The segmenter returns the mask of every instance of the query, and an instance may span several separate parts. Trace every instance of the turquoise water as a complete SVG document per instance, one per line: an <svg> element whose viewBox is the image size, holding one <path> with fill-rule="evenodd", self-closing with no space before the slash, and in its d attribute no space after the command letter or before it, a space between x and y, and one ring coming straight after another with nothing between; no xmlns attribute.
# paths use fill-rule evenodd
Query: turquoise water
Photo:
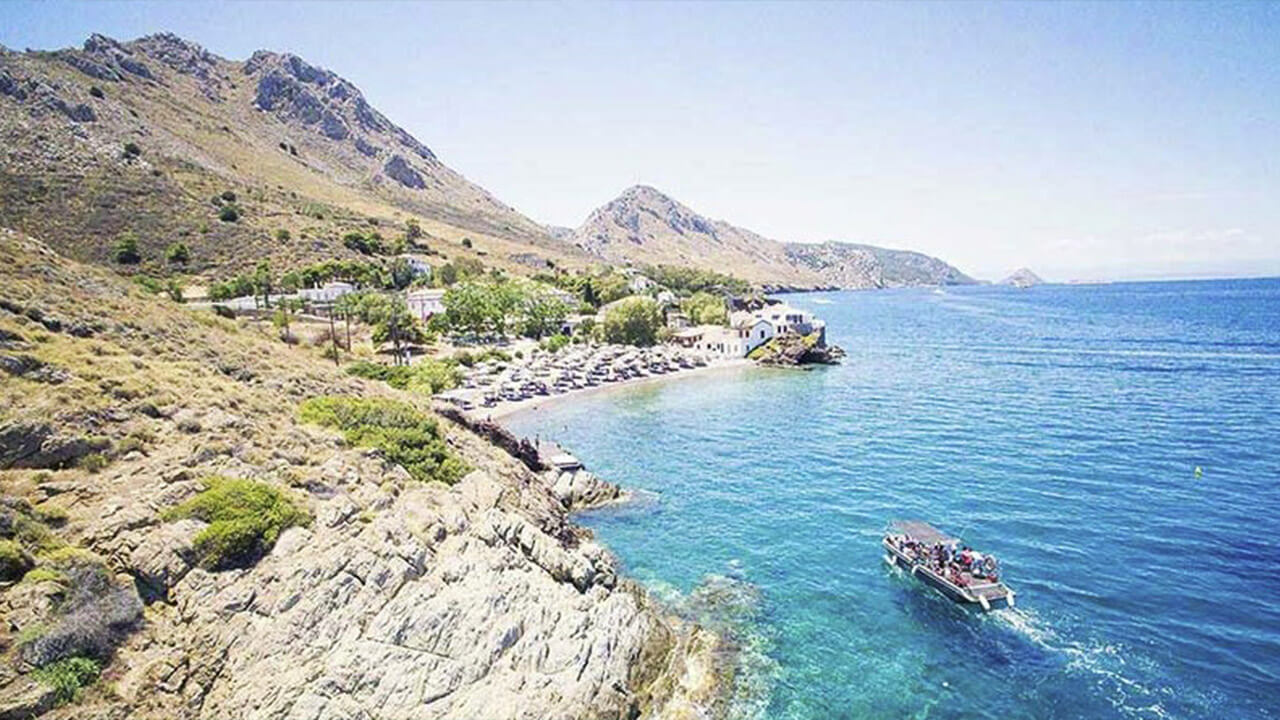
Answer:
<svg viewBox="0 0 1280 720"><path fill-rule="evenodd" d="M845 365L808 372L750 369L611 391L510 420L514 431L559 439L601 475L644 492L635 504L582 515L633 575L690 612L722 620L744 649L737 713L766 718L1274 718L1280 710L1280 280L919 290L789 295L788 299L827 318L830 338L850 351ZM882 563L878 542L887 520L898 517L926 519L1001 557L1007 581L1019 591L1019 608L983 616L954 606Z"/></svg>

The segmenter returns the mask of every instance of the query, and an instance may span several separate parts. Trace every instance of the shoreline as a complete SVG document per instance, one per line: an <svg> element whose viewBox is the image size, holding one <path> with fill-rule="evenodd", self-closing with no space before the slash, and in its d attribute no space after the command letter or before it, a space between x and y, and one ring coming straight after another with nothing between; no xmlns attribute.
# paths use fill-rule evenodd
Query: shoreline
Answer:
<svg viewBox="0 0 1280 720"><path fill-rule="evenodd" d="M532 413L552 405L556 405L567 401L622 388L631 388L673 380L698 377L720 371L735 369L743 369L757 366L754 362L746 358L735 358L727 360L712 362L705 366L656 375L628 379L623 381L576 389L557 395L538 396L518 401L504 401L491 408L477 408L467 413L474 419L500 422L525 413Z"/></svg>

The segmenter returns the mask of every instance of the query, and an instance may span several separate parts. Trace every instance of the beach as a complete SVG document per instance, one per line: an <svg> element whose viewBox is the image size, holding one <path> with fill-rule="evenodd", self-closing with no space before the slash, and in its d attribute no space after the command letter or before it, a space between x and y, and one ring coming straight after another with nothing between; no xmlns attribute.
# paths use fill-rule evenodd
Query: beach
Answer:
<svg viewBox="0 0 1280 720"><path fill-rule="evenodd" d="M704 366L670 372L665 374L631 378L625 380L577 389L556 395L541 395L518 401L503 401L490 408L476 408L467 412L472 418L509 421L518 415L527 416L552 407L558 407L570 401L623 388L629 388L697 377L753 367L754 363L745 357L713 361Z"/></svg>

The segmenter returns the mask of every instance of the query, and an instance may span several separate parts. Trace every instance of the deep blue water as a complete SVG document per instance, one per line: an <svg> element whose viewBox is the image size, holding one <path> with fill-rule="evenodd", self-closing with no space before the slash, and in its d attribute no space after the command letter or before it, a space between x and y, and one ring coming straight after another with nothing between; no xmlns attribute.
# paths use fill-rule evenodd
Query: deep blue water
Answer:
<svg viewBox="0 0 1280 720"><path fill-rule="evenodd" d="M738 604L730 626L745 649L738 712L766 718L1275 718L1280 712L1280 279L1009 288L985 287L791 295L785 299L827 318L830 338L850 352L844 365L807 372L749 369L603 393L511 420L513 430L560 440L603 476L642 491L649 500L582 516L632 574L675 603ZM1019 608L985 616L958 608L883 564L878 542L887 520L899 517L926 519L1001 557L1006 580L1019 591Z"/></svg>

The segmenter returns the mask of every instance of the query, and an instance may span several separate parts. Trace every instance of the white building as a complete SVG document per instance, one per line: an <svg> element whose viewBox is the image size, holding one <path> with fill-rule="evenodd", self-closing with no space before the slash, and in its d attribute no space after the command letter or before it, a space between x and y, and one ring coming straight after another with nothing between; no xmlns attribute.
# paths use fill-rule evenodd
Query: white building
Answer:
<svg viewBox="0 0 1280 720"><path fill-rule="evenodd" d="M632 293L638 294L644 292L656 284L644 275L636 274L631 277L628 283L628 287Z"/></svg>
<svg viewBox="0 0 1280 720"><path fill-rule="evenodd" d="M765 320L772 326L774 335L778 335L792 333L802 335L809 335L815 332L820 332L819 345L825 344L825 323L808 312L782 303L765 306L751 314L755 317Z"/></svg>
<svg viewBox="0 0 1280 720"><path fill-rule="evenodd" d="M424 275L429 276L432 270L431 265L421 258L421 257L409 254L402 254L397 256L397 259L401 259L405 260L411 270L414 277L422 276Z"/></svg>
<svg viewBox="0 0 1280 720"><path fill-rule="evenodd" d="M406 302L410 313L424 323L435 315L444 312L443 298L446 291L443 289L429 288L410 291L407 295Z"/></svg>
<svg viewBox="0 0 1280 720"><path fill-rule="evenodd" d="M708 355L732 358L742 358L773 337L772 327L763 319L749 318L746 322L730 327L715 325L702 325L677 331L673 336L673 341L678 344L701 352Z"/></svg>
<svg viewBox="0 0 1280 720"><path fill-rule="evenodd" d="M349 283L337 281L330 281L318 288L305 288L298 291L297 296L307 301L317 303L331 303L343 296L355 292L355 287Z"/></svg>

